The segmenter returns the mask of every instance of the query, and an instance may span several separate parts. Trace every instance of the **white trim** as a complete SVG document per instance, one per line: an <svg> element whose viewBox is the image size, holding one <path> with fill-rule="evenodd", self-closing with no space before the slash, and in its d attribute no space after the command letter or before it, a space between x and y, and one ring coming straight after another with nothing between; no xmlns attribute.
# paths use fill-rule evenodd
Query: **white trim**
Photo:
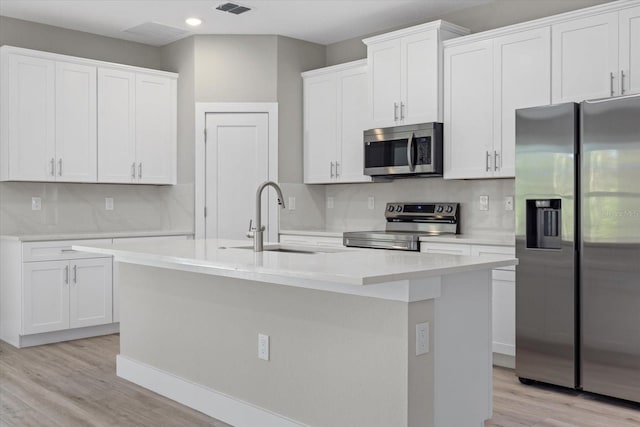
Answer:
<svg viewBox="0 0 640 427"><path fill-rule="evenodd" d="M448 48L454 46L462 45L482 40L491 39L523 31L535 29L584 18L605 13L618 11L640 5L640 0L619 0L608 3L567 12L542 18L502 27L448 40L443 42L443 47Z"/></svg>
<svg viewBox="0 0 640 427"><path fill-rule="evenodd" d="M305 425L280 415L232 397L207 387L192 382L177 376L121 355L117 355L117 376L125 379L177 402L236 427L299 427Z"/></svg>
<svg viewBox="0 0 640 427"><path fill-rule="evenodd" d="M278 181L278 102L252 103L220 103L198 102L195 106L195 209L194 218L196 239L204 238L205 232L204 202L205 198L205 175L206 165L204 132L206 125L206 113L268 113L269 139L269 180ZM274 203L269 203L269 218L272 218L268 241L277 241L279 229L279 210Z"/></svg>
<svg viewBox="0 0 640 427"><path fill-rule="evenodd" d="M301 76L304 78L317 76L326 74L330 74L341 71L348 70L359 67L366 67L368 63L367 58L335 65L312 70L301 73Z"/></svg>
<svg viewBox="0 0 640 427"><path fill-rule="evenodd" d="M366 45L368 45L412 35L418 33L425 31L436 30L444 30L463 36L469 34L471 30L449 22L441 20L437 20L427 23L413 26L371 37L363 39L362 42Z"/></svg>
<svg viewBox="0 0 640 427"><path fill-rule="evenodd" d="M493 341L492 348L494 353L499 353L505 355L511 356L515 356L516 351L515 346L515 345L503 343L495 341Z"/></svg>
<svg viewBox="0 0 640 427"><path fill-rule="evenodd" d="M60 342L80 339L99 336L114 334L119 332L119 323L111 323L109 324L101 325L89 327L70 329L52 332L43 333L28 335L19 336L19 348L28 347ZM15 346L15 343L11 342L9 343Z"/></svg>
<svg viewBox="0 0 640 427"><path fill-rule="evenodd" d="M7 45L0 46L0 52L40 58L45 59L92 66L137 72L143 72L149 74L177 79L180 74L171 72L147 68L91 59L41 51L11 46Z"/></svg>

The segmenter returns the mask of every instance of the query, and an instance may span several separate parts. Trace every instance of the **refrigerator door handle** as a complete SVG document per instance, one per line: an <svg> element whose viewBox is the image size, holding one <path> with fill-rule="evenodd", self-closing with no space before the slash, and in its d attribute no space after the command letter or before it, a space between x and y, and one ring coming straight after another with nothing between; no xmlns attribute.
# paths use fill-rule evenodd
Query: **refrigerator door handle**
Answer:
<svg viewBox="0 0 640 427"><path fill-rule="evenodd" d="M623 99L628 99L633 98L640 97L640 94L631 94L627 95L621 96L611 99L613 98L604 98L592 100L587 100L583 101L584 103L589 104L596 104L608 102L614 102Z"/></svg>

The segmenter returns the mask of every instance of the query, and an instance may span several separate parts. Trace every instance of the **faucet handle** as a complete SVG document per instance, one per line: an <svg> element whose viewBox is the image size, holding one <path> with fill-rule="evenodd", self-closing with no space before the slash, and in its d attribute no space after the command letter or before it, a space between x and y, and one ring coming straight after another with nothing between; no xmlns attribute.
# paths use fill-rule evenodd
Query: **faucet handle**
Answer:
<svg viewBox="0 0 640 427"><path fill-rule="evenodd" d="M246 233L246 237L249 238L253 238L255 234L255 230L252 226L252 219L250 219L249 228L248 232Z"/></svg>

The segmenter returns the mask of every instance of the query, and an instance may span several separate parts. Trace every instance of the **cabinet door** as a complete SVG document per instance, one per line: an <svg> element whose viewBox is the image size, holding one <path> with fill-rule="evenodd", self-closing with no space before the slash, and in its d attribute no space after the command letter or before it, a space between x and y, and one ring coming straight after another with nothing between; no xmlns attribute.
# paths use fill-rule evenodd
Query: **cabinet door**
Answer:
<svg viewBox="0 0 640 427"><path fill-rule="evenodd" d="M340 158L336 167L336 174L340 182L364 182L371 181L370 177L363 174L364 164L364 153L363 132L365 128L368 115L368 105L367 76L366 67L359 68L342 72L337 76L338 94L339 99L338 106L338 121L337 125L339 132L340 146L339 144Z"/></svg>
<svg viewBox="0 0 640 427"><path fill-rule="evenodd" d="M375 44L368 46L369 78L369 91L371 103L371 120L366 128L385 127L398 125L401 93L401 67L400 40L392 40Z"/></svg>
<svg viewBox="0 0 640 427"><path fill-rule="evenodd" d="M552 26L552 103L573 102L578 102L583 100L607 97L619 94L618 39L618 12L614 12L571 21Z"/></svg>
<svg viewBox="0 0 640 427"><path fill-rule="evenodd" d="M98 131L98 181L108 183L130 183L137 181L135 150L135 74L131 72L99 68L98 73Z"/></svg>
<svg viewBox="0 0 640 427"><path fill-rule="evenodd" d="M401 85L401 100L400 117L402 124L413 124L437 121L441 122L441 101L442 97L439 91L439 68L441 64L438 53L438 32L435 30L401 38L401 75L400 79Z"/></svg>
<svg viewBox="0 0 640 427"><path fill-rule="evenodd" d="M335 180L335 163L337 159L337 140L338 136L337 125L337 110L338 106L336 80L335 75L324 75L305 79L304 84L304 182L308 184L315 183L328 183Z"/></svg>
<svg viewBox="0 0 640 427"><path fill-rule="evenodd" d="M514 34L496 39L494 45L494 88L495 92L493 166L494 176L507 177L515 177L515 109L551 104L551 49L550 28L546 27Z"/></svg>
<svg viewBox="0 0 640 427"><path fill-rule="evenodd" d="M619 14L620 31L619 34L621 83L621 94L625 94L640 93L640 6L622 10Z"/></svg>
<svg viewBox="0 0 640 427"><path fill-rule="evenodd" d="M56 62L56 69L56 149L57 173L56 180L68 182L95 182L97 178L96 81L96 67L60 62Z"/></svg>
<svg viewBox="0 0 640 427"><path fill-rule="evenodd" d="M445 49L445 67L444 87L445 91L444 152L444 179L471 178L482 178L492 176L493 121L493 40L487 40Z"/></svg>
<svg viewBox="0 0 640 427"><path fill-rule="evenodd" d="M515 356L515 296L516 290L515 275L515 271L493 270L492 277L492 306L493 352L511 356Z"/></svg>
<svg viewBox="0 0 640 427"><path fill-rule="evenodd" d="M67 261L47 261L45 262L32 262L23 264L23 335L61 330L69 328L69 265Z"/></svg>
<svg viewBox="0 0 640 427"><path fill-rule="evenodd" d="M112 258L95 258L91 259L74 260L70 264L70 283L69 302L70 306L69 311L70 327L75 328L112 323L112 300L113 296L112 277Z"/></svg>
<svg viewBox="0 0 640 427"><path fill-rule="evenodd" d="M14 54L10 54L9 59L8 116L9 172L8 176L9 180L30 181L54 181L55 143L55 65L53 61Z"/></svg>
<svg viewBox="0 0 640 427"><path fill-rule="evenodd" d="M159 76L142 74L136 74L136 94L135 111L136 123L135 127L136 143L137 175L140 183L157 184L176 184L176 177L177 137L176 130L177 123L176 104L176 83L175 79Z"/></svg>

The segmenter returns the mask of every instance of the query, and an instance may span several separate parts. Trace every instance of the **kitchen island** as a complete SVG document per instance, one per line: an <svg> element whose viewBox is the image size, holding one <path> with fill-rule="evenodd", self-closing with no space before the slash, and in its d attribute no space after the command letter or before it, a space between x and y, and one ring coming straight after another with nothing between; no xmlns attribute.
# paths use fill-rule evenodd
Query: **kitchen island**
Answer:
<svg viewBox="0 0 640 427"><path fill-rule="evenodd" d="M154 244L122 244L110 246L76 246L76 250L113 255L120 264L121 348L117 363L119 376L238 427L247 426L481 426L491 415L491 269L518 263L514 258L457 256L374 250L265 245L265 252L254 253L247 241L189 240ZM259 346L259 334L269 337L268 345Z"/></svg>

